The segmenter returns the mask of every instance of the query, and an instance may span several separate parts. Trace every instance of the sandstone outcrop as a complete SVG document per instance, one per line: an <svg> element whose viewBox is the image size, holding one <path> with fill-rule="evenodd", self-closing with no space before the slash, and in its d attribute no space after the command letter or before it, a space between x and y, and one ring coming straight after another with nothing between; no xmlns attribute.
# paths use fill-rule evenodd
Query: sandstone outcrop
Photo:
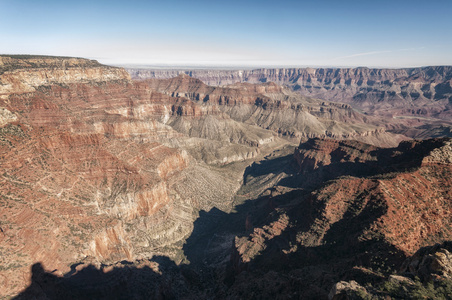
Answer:
<svg viewBox="0 0 452 300"><path fill-rule="evenodd" d="M437 280L452 280L452 241L448 241L441 244L425 247L420 249L412 256L405 261L401 269L401 273L403 273L418 277L422 280L428 281Z"/></svg>
<svg viewBox="0 0 452 300"><path fill-rule="evenodd" d="M13 122L17 120L17 116L8 110L4 108L0 108L0 127L2 127L9 123Z"/></svg>
<svg viewBox="0 0 452 300"><path fill-rule="evenodd" d="M383 281L373 286L368 284L366 289L355 281L342 281L335 284L331 290L328 299L408 299L423 299L448 299L451 295L452 280L450 276L451 274L451 256L449 251L452 242L448 241L441 244L437 244L419 249L414 255L406 259L400 271L396 274L390 275Z"/></svg>
<svg viewBox="0 0 452 300"><path fill-rule="evenodd" d="M363 299L367 296L369 296L366 289L360 285L355 281L349 281L351 282L342 281L335 284L331 290L328 296L328 300L355 299Z"/></svg>

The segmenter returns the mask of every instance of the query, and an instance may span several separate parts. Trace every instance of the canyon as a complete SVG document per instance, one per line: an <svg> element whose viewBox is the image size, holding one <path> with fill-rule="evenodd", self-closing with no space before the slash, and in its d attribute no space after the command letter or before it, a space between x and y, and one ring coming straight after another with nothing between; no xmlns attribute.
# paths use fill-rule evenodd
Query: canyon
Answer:
<svg viewBox="0 0 452 300"><path fill-rule="evenodd" d="M0 60L0 150L2 174L0 180L0 297L19 299L150 299L251 299L255 298L304 299L339 299L358 293L383 299L417 276L424 283L432 279L438 291L449 284L451 276L452 145L450 116L452 67L431 67L399 70L349 69L268 69L236 71L208 70L134 70L102 65L96 61L81 58L1 55Z"/></svg>

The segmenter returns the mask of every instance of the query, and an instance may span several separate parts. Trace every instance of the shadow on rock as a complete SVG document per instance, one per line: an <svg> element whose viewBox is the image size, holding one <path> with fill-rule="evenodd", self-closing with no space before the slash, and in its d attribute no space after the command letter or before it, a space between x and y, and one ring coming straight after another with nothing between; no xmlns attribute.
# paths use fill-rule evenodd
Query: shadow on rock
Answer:
<svg viewBox="0 0 452 300"><path fill-rule="evenodd" d="M30 286L13 299L179 299L188 294L196 294L194 290L190 291L187 286L191 284L186 280L179 267L166 257L156 257L151 260L134 262L119 263L114 266L102 266L98 269L93 265L86 266L77 271L71 270L66 276L60 277L55 275L51 272L46 271L40 263L34 264L31 268L32 273Z"/></svg>

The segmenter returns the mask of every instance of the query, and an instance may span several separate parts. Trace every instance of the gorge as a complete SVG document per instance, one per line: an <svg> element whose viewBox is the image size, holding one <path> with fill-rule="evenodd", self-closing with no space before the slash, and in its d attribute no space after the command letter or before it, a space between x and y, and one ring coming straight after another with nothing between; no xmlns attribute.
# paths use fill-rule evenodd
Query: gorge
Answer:
<svg viewBox="0 0 452 300"><path fill-rule="evenodd" d="M451 130L452 68L447 66L406 69L268 69L233 71L213 70L143 70L118 68L81 58L1 55L0 60L0 149L2 173L0 180L0 297L19 299L263 299L341 299L358 295L380 299L397 296L401 289L412 294L431 281L435 292L450 296L452 269L451 241L452 157Z"/></svg>

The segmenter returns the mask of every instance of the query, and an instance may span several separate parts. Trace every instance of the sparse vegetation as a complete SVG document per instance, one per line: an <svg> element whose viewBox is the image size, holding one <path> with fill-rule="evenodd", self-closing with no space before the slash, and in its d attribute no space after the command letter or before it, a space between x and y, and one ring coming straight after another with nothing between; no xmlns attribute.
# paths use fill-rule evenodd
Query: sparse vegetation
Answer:
<svg viewBox="0 0 452 300"><path fill-rule="evenodd" d="M381 290L382 294L390 296L396 299L409 299L420 300L424 299L439 300L445 300L452 299L452 280L448 279L439 280L435 282L431 281L423 283L417 277L413 284L409 283L404 283L388 281L382 284L382 288Z"/></svg>

